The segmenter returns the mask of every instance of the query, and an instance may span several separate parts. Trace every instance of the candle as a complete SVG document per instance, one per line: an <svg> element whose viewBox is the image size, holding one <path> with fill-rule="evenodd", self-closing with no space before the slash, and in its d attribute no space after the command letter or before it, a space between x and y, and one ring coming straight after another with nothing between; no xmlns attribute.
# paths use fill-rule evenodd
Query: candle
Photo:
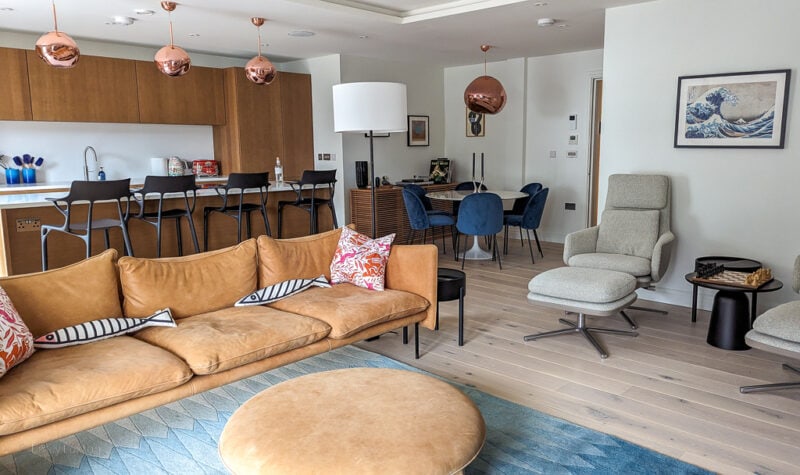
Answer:
<svg viewBox="0 0 800 475"><path fill-rule="evenodd" d="M484 180L484 154L482 151L481 156L481 182L485 181Z"/></svg>
<svg viewBox="0 0 800 475"><path fill-rule="evenodd" d="M472 176L473 182L475 177L476 156L475 152L473 152L472 159Z"/></svg>

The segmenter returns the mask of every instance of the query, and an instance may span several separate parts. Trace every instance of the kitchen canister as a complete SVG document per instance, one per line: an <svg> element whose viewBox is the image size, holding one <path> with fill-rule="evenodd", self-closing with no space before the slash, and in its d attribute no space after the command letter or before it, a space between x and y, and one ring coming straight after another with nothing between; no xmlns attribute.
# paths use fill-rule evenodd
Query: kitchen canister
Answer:
<svg viewBox="0 0 800 475"><path fill-rule="evenodd" d="M150 174L157 176L168 176L168 158L152 157L154 158L150 158Z"/></svg>

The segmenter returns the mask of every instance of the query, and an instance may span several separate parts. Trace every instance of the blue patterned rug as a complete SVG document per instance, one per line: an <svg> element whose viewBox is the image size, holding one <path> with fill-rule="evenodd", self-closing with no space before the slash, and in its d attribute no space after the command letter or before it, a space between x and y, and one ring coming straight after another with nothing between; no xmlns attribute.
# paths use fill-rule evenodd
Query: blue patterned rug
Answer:
<svg viewBox="0 0 800 475"><path fill-rule="evenodd" d="M185 399L21 452L0 458L0 473L47 474L226 474L217 452L217 442L227 420L240 405L265 388L285 380L310 373L350 367L374 367L419 370L374 353L348 346L289 365ZM487 440L481 455L466 469L466 474L523 474L536 473L587 474L704 474L709 472L614 437L567 422L470 388L458 386L477 403L487 425Z"/></svg>

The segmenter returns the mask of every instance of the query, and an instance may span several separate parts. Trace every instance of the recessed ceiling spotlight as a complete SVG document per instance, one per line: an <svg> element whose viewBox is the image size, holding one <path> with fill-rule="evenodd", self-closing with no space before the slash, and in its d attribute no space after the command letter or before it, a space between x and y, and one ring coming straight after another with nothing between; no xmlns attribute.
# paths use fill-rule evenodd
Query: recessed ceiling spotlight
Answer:
<svg viewBox="0 0 800 475"><path fill-rule="evenodd" d="M546 6L549 4L546 2L537 2L533 4L535 5L533 6L537 7L541 7Z"/></svg>
<svg viewBox="0 0 800 475"><path fill-rule="evenodd" d="M359 35L358 38L361 39L367 39L370 37L367 35Z"/></svg>
<svg viewBox="0 0 800 475"><path fill-rule="evenodd" d="M134 10L134 13L138 15L145 16L149 16L154 14L156 12L153 10L140 8Z"/></svg>
<svg viewBox="0 0 800 475"><path fill-rule="evenodd" d="M191 33L187 35L192 38L196 38L202 36L198 33Z"/></svg>
<svg viewBox="0 0 800 475"><path fill-rule="evenodd" d="M557 25L559 28L569 28L569 25L565 23L561 23Z"/></svg>
<svg viewBox="0 0 800 475"><path fill-rule="evenodd" d="M111 25L129 26L134 23L135 19L131 17L117 15L112 17L110 21L106 22L106 24Z"/></svg>
<svg viewBox="0 0 800 475"><path fill-rule="evenodd" d="M271 45L270 44L265 42L263 43L261 43L262 48L263 47L267 47Z"/></svg>
<svg viewBox="0 0 800 475"><path fill-rule="evenodd" d="M10 12L14 11L14 8L8 7L2 7L1 9L0 7L0 11L5 12Z"/></svg>
<svg viewBox="0 0 800 475"><path fill-rule="evenodd" d="M541 18L537 20L537 25L540 27L548 27L553 26L556 22L554 19L550 18Z"/></svg>
<svg viewBox="0 0 800 475"><path fill-rule="evenodd" d="M306 30L295 30L290 32L289 31L288 36L297 37L310 37L315 35L315 32Z"/></svg>

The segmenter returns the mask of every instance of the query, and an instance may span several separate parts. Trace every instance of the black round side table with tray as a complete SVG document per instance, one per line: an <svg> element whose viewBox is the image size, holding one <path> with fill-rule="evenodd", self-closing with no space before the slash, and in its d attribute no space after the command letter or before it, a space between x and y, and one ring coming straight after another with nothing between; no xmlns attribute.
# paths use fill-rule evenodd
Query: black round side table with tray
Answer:
<svg viewBox="0 0 800 475"><path fill-rule="evenodd" d="M777 291L783 287L783 283L777 279L773 279L764 283L757 287L748 287L735 284L727 284L719 282L698 281L696 272L685 274L685 279L693 285L692 322L696 322L697 294L697 288L702 287L717 290L712 309L707 342L716 347L731 350L746 350L750 347L745 343L744 336L752 327L752 322L757 312L757 297L758 293ZM715 256L697 258L696 263L723 265L725 271L733 271L749 273L757 270L761 267L761 263L755 260L731 257ZM751 296L749 303L747 297L748 292Z"/></svg>
<svg viewBox="0 0 800 475"><path fill-rule="evenodd" d="M446 268L438 268L437 300L436 327L438 331L439 319L439 302L446 301L459 300L458 346L463 346L464 322L463 318L464 300L466 289L466 274L458 270Z"/></svg>

